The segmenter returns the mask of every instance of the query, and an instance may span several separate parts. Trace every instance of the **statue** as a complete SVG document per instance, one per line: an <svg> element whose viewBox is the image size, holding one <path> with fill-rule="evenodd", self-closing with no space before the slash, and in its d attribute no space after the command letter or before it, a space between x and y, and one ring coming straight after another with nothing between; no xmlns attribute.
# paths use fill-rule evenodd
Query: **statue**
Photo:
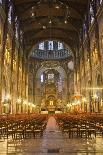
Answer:
<svg viewBox="0 0 103 155"><path fill-rule="evenodd" d="M54 101L50 100L50 106L53 106L53 102Z"/></svg>

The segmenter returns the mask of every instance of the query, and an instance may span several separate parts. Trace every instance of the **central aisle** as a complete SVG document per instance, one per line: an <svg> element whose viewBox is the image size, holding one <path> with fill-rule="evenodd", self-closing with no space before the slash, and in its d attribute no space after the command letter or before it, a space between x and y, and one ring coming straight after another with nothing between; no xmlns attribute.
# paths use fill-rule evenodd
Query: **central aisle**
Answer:
<svg viewBox="0 0 103 155"><path fill-rule="evenodd" d="M50 116L48 120L47 127L46 126L46 131L54 131L58 130L58 128L55 118L52 116Z"/></svg>
<svg viewBox="0 0 103 155"><path fill-rule="evenodd" d="M51 152L55 153L59 153L61 146L62 148L63 140L62 133L60 132L55 119L53 116L50 116L48 120L47 126L43 136L43 142L42 140L43 144L42 142L43 151L45 149L47 153L51 153Z"/></svg>

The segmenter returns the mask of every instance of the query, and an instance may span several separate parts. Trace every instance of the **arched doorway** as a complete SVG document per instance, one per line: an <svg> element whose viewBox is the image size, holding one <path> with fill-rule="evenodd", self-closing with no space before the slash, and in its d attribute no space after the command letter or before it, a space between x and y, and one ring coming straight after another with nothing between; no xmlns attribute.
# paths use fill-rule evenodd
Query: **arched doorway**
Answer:
<svg viewBox="0 0 103 155"><path fill-rule="evenodd" d="M52 63L50 63L51 67L47 66L40 67L38 71L37 72L36 76L35 93L36 91L35 99L39 106L40 106L42 112L43 110L47 111L46 110L48 111L48 104L51 103L52 105L52 100L53 100L53 104L56 103L55 111L61 111L61 109L63 109L65 102L67 98L67 76L65 71L61 66L57 67L59 66L54 66L54 62ZM50 98L52 98L52 99L50 103ZM49 65L49 61L48 64ZM55 99L54 98L55 96ZM55 100L55 103L54 101Z"/></svg>

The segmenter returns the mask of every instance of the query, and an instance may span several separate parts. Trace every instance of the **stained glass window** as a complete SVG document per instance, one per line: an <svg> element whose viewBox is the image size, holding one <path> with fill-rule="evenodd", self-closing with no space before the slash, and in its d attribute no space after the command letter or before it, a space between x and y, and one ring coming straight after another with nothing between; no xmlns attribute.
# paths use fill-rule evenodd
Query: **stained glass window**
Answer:
<svg viewBox="0 0 103 155"><path fill-rule="evenodd" d="M87 36L86 31L86 26L84 22L83 27L83 32L85 38Z"/></svg>
<svg viewBox="0 0 103 155"><path fill-rule="evenodd" d="M15 19L15 23L16 35L15 33L17 40L18 38L18 20L17 15Z"/></svg>
<svg viewBox="0 0 103 155"><path fill-rule="evenodd" d="M39 49L42 50L44 50L44 42L41 42L39 45Z"/></svg>
<svg viewBox="0 0 103 155"><path fill-rule="evenodd" d="M2 4L2 0L0 0L0 4Z"/></svg>
<svg viewBox="0 0 103 155"><path fill-rule="evenodd" d="M53 41L48 41L48 50L53 50Z"/></svg>
<svg viewBox="0 0 103 155"><path fill-rule="evenodd" d="M102 5L103 0L98 0L97 3L97 5L98 7Z"/></svg>
<svg viewBox="0 0 103 155"><path fill-rule="evenodd" d="M102 4L103 0L100 0L100 4Z"/></svg>
<svg viewBox="0 0 103 155"><path fill-rule="evenodd" d="M94 17L92 5L90 3L90 22L92 25L93 20L94 22Z"/></svg>
<svg viewBox="0 0 103 155"><path fill-rule="evenodd" d="M11 25L11 20L12 10L12 6L9 7L8 20Z"/></svg>
<svg viewBox="0 0 103 155"><path fill-rule="evenodd" d="M43 74L41 76L41 82L43 82L44 81Z"/></svg>
<svg viewBox="0 0 103 155"><path fill-rule="evenodd" d="M58 43L58 50L64 49L63 48L63 43L59 42Z"/></svg>

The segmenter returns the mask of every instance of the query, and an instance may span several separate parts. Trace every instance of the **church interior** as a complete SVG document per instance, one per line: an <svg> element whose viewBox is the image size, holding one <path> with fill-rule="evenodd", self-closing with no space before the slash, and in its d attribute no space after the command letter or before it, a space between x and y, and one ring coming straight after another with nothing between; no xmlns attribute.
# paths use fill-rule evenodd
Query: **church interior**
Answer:
<svg viewBox="0 0 103 155"><path fill-rule="evenodd" d="M79 155L103 155L103 0L0 0L0 155Z"/></svg>

